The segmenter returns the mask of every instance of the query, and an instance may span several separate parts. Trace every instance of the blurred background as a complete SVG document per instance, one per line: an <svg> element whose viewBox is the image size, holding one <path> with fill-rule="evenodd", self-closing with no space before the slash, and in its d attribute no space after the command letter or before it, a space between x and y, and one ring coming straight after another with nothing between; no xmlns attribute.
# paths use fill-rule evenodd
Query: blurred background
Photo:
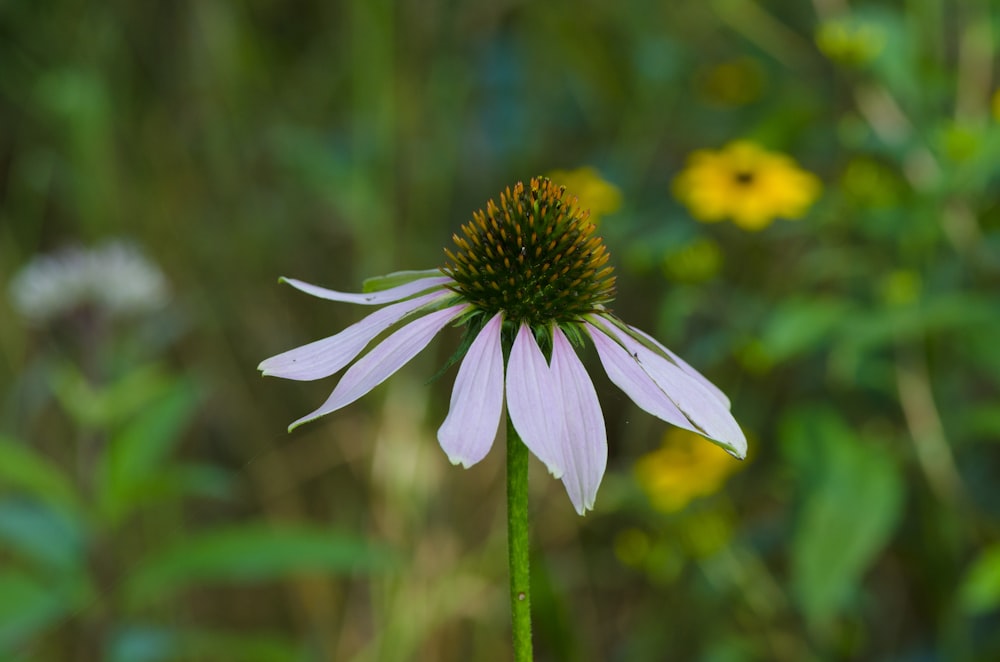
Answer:
<svg viewBox="0 0 1000 662"><path fill-rule="evenodd" d="M533 592L538 660L894 660L1000 660L1000 95L1000 8L988 0L711 0L705 3L427 0L84 2L0 2L0 659L64 661L503 660L509 657L502 452L467 470L452 467L435 442L456 368L428 382L454 350L460 334L448 331L393 379L347 409L287 434L286 425L321 404L335 384L260 379L259 360L343 329L367 311L314 299L276 283L280 275L354 292L369 275L440 266L452 233L507 184L548 173L593 209L619 277L615 311L686 358L726 392L751 444L742 464L640 411L607 380L587 348L609 430L610 464L593 513L578 518L560 485L532 460Z"/></svg>

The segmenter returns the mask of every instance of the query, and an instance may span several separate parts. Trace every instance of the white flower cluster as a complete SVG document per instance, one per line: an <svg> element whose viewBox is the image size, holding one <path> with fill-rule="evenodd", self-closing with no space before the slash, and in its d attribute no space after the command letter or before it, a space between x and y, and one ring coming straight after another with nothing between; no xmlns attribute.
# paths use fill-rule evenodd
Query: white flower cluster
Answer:
<svg viewBox="0 0 1000 662"><path fill-rule="evenodd" d="M125 315L152 310L162 305L167 299L168 291L166 279L158 267L149 261L133 243L120 240L113 240L91 249L72 247L51 254L36 256L14 276L9 287L12 302L16 310L29 321L39 323L48 321L83 306L96 306L111 315Z"/></svg>

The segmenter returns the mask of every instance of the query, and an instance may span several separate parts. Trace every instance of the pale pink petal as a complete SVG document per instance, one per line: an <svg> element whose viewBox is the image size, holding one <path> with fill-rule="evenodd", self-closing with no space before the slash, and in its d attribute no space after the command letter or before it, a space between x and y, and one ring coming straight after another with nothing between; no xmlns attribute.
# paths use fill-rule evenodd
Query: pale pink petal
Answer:
<svg viewBox="0 0 1000 662"><path fill-rule="evenodd" d="M469 304L459 304L421 317L400 328L357 361L344 375L326 402L315 411L292 423L289 430L348 405L361 397L381 383L409 361L426 346L441 329L467 309Z"/></svg>
<svg viewBox="0 0 1000 662"><path fill-rule="evenodd" d="M634 356L596 327L589 323L585 325L597 351L603 366L610 380L624 392L643 410L673 425L699 432L653 380L648 376Z"/></svg>
<svg viewBox="0 0 1000 662"><path fill-rule="evenodd" d="M612 324L601 328L623 346L625 350L657 386L684 415L690 424L677 426L690 429L711 439L735 456L742 459L746 452L746 438L725 404L711 391L672 362L649 349ZM626 391L631 397L633 393Z"/></svg>
<svg viewBox="0 0 1000 662"><path fill-rule="evenodd" d="M685 361L663 345L650 335L639 329L628 325L630 330L640 335L662 351L680 367L687 374L699 382L714 395L725 405L728 410L732 407L729 399L721 390Z"/></svg>
<svg viewBox="0 0 1000 662"><path fill-rule="evenodd" d="M507 406L512 424L524 443L545 465L556 478L561 478L565 471L565 460L561 447L564 420L562 396L552 372L531 331L526 324L522 324L515 338L508 360L506 380Z"/></svg>
<svg viewBox="0 0 1000 662"><path fill-rule="evenodd" d="M502 316L498 313L485 325L471 345L460 366L452 392L449 413L438 431L438 440L451 462L468 468L483 459L491 448L497 433L502 411L504 395L504 369L501 342Z"/></svg>
<svg viewBox="0 0 1000 662"><path fill-rule="evenodd" d="M419 279L390 289L367 293L348 293L331 290L290 278L281 278L280 280L303 292L322 299L366 305L378 305L398 301L433 288L438 288L446 283L452 282L452 279L446 276Z"/></svg>
<svg viewBox="0 0 1000 662"><path fill-rule="evenodd" d="M564 433L561 441L563 454L565 458L565 474L561 477L572 502L580 516L593 507L596 495L606 468L608 452L605 423L598 398L589 375L562 331L557 326L553 330L553 344L551 368L563 397Z"/></svg>
<svg viewBox="0 0 1000 662"><path fill-rule="evenodd" d="M296 380L314 380L330 376L351 362L375 337L407 315L436 300L449 295L448 291L439 290L423 296L394 304L375 312L337 334L285 352L265 360L257 367L264 375Z"/></svg>

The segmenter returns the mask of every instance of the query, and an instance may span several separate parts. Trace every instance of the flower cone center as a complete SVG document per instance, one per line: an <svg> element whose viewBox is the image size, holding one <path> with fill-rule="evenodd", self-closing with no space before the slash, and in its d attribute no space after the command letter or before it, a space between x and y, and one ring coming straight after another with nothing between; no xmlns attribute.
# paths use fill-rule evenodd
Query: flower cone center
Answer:
<svg viewBox="0 0 1000 662"><path fill-rule="evenodd" d="M454 235L455 250L444 249L449 261L442 270L455 280L454 289L477 308L490 315L503 311L506 319L519 323L523 321L536 328L553 323L571 323L590 313L601 310L614 296L613 268L606 265L609 257L600 237L594 235L595 227L588 219L590 213L579 208L575 198L546 178L533 178L526 187L522 182L500 193L499 202L490 199L485 209L474 213L473 220L461 227L462 236Z"/></svg>

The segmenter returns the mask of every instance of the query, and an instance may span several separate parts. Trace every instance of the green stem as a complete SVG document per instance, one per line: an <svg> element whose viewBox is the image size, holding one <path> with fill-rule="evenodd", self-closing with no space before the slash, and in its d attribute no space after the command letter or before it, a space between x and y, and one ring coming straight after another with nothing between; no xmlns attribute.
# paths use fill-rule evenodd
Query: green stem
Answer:
<svg viewBox="0 0 1000 662"><path fill-rule="evenodd" d="M508 415L507 420L507 492L508 514L508 545L514 662L529 662L533 659L531 639L529 551L528 516L528 450L516 432Z"/></svg>

